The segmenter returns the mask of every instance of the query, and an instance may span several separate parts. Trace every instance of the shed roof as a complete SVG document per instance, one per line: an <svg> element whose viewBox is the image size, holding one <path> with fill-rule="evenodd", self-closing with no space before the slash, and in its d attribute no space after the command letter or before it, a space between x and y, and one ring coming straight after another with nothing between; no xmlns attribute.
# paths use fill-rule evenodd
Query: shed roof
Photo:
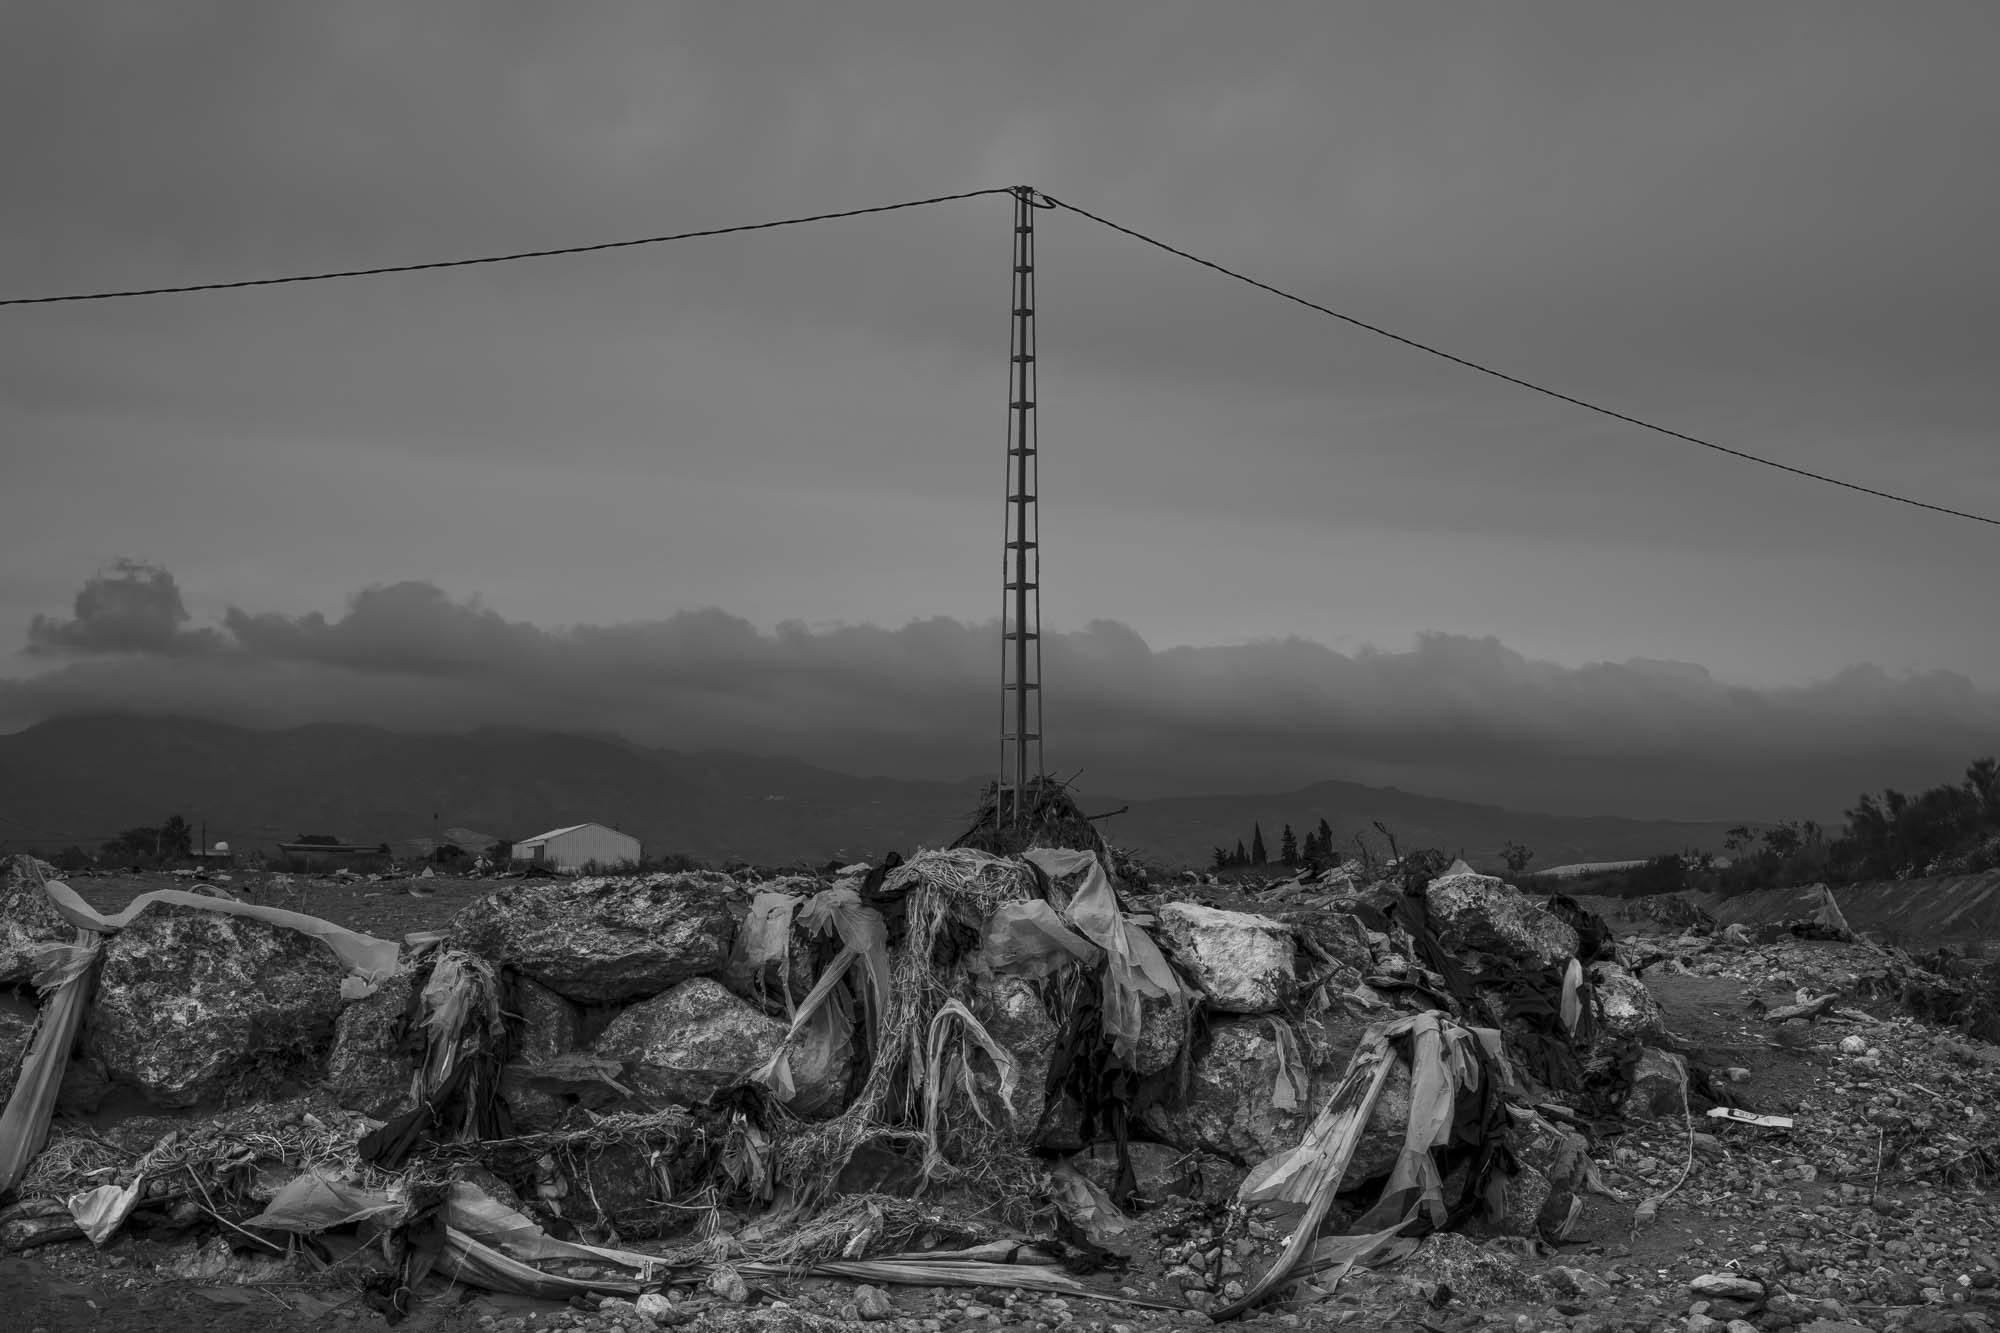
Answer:
<svg viewBox="0 0 2000 1333"><path fill-rule="evenodd" d="M595 827L602 828L625 837L632 837L608 826L592 822L587 822L558 828L516 842L515 846L526 846L545 842L549 840L580 829Z"/></svg>

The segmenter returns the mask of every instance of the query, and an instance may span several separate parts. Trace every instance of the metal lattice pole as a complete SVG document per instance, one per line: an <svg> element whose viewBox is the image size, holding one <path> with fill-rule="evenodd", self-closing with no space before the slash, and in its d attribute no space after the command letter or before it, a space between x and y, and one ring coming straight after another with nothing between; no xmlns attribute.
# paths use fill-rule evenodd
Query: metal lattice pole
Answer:
<svg viewBox="0 0 2000 1333"><path fill-rule="evenodd" d="M1041 643L1039 630L1040 582L1037 498L1038 466L1034 213L1040 205L1029 187L1017 187L1014 229L1006 524L1002 620L1002 758L997 795L1001 819L1019 823L1024 814L1029 786L1042 775Z"/></svg>

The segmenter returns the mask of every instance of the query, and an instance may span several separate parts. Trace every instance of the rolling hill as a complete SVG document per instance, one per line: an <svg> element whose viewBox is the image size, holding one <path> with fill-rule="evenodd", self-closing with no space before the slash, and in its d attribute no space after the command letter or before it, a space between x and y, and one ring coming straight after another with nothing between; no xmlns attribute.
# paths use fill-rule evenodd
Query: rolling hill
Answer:
<svg viewBox="0 0 2000 1333"><path fill-rule="evenodd" d="M125 828L157 823L174 812L241 847L317 832L373 842L427 836L437 827L466 826L517 838L567 823L598 821L633 832L650 851L777 864L863 856L946 843L963 829L983 779L948 782L853 776L781 758L650 749L613 737L507 730L421 736L335 723L266 732L178 718L95 716L47 722L0 739L0 841L10 847L96 846ZM1341 782L1326 782L1285 794L1200 796L1137 801L1101 825L1110 839L1170 864L1207 862L1212 846L1231 845L1261 821L1272 854L1285 821L1300 831L1324 817L1344 840L1380 818L1407 847L1434 846L1486 863L1508 838L1533 846L1541 863L1639 856L1720 842L1722 825L1530 814ZM1081 803L1092 813L1128 804L1114 796L1085 793Z"/></svg>

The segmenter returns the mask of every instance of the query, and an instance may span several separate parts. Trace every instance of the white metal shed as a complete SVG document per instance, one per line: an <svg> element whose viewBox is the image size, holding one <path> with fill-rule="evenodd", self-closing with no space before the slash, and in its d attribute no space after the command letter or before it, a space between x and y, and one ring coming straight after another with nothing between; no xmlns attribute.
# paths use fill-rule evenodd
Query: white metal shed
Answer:
<svg viewBox="0 0 2000 1333"><path fill-rule="evenodd" d="M592 863L605 870L621 865L637 863L641 855L641 844L637 838L597 823L585 823L556 829L513 843L512 860L543 864L557 870L580 870Z"/></svg>

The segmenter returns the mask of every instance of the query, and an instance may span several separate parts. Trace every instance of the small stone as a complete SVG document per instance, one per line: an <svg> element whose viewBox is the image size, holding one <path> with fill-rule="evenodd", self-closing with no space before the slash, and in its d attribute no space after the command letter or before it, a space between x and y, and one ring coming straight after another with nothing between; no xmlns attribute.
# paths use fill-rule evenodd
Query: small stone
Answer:
<svg viewBox="0 0 2000 1333"><path fill-rule="evenodd" d="M1586 1299L1595 1299L1610 1295L1611 1283L1600 1277L1581 1269L1570 1267L1557 1267L1550 1270L1547 1276L1550 1283L1560 1292Z"/></svg>
<svg viewBox="0 0 2000 1333"><path fill-rule="evenodd" d="M1761 1299L1766 1292L1763 1283L1755 1279L1732 1273L1720 1272L1699 1276L1689 1282L1689 1289L1699 1296L1753 1301Z"/></svg>
<svg viewBox="0 0 2000 1333"><path fill-rule="evenodd" d="M880 1287L863 1285L855 1289L854 1302L862 1319L879 1320L892 1317L896 1311L889 1294Z"/></svg>
<svg viewBox="0 0 2000 1333"><path fill-rule="evenodd" d="M687 1316L678 1310L670 1299L660 1293L646 1293L636 1298L635 1305L636 1312L642 1317L650 1320L657 1326L666 1327L687 1321Z"/></svg>
<svg viewBox="0 0 2000 1333"><path fill-rule="evenodd" d="M747 1301L749 1293L747 1283L735 1269L725 1266L715 1270L707 1280L707 1289L731 1304L740 1304Z"/></svg>

